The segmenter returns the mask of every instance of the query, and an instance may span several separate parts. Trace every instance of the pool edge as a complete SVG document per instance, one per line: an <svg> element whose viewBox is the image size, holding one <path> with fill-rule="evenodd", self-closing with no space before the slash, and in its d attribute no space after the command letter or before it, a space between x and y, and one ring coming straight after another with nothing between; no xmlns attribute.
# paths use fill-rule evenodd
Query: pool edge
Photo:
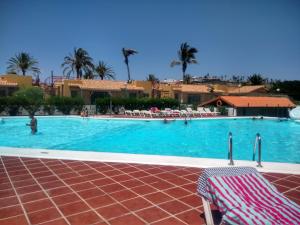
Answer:
<svg viewBox="0 0 300 225"><path fill-rule="evenodd" d="M223 159L201 158L188 157L168 156L153 155L133 154L118 153L96 152L84 151L56 150L21 148L4 147L0 147L0 155L3 156L28 157L33 158L44 158L59 159L70 160L93 161L109 162L128 163L150 164L155 165L166 165L190 167L204 168L213 167L228 167L228 160ZM300 174L300 164L272 162L262 162L263 168L256 167L257 163L252 161L240 160L234 160L235 166L249 166L257 168L258 171L263 172L281 173L290 174Z"/></svg>

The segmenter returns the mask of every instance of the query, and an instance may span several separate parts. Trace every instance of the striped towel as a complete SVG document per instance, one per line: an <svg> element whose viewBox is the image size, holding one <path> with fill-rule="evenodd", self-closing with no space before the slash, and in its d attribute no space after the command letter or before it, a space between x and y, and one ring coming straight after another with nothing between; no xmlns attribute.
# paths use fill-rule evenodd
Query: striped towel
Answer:
<svg viewBox="0 0 300 225"><path fill-rule="evenodd" d="M237 176L212 176L207 179L206 191L208 195L208 200L216 204L223 215L223 222L230 224L256 225L265 224L286 224L290 225L295 224L300 224L300 207L296 204L277 191L277 189L258 173L251 173Z"/></svg>

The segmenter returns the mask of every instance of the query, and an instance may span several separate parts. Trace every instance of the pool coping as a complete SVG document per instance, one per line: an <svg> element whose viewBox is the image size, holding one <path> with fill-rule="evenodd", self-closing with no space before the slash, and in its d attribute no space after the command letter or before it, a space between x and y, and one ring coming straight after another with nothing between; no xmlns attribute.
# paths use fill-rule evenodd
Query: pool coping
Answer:
<svg viewBox="0 0 300 225"><path fill-rule="evenodd" d="M55 150L42 149L22 148L0 147L0 155L7 156L37 158L63 159L66 160L95 161L105 162L130 163L160 165L166 165L190 167L202 168L217 167L228 167L229 161L224 159L202 158L187 157L169 156L155 155L133 154L118 153L98 152L87 151ZM272 162L262 162L263 168L257 167L257 163L253 161L239 160L234 160L234 166L245 166L256 167L258 171L263 172L281 173L290 174L300 174L300 164Z"/></svg>

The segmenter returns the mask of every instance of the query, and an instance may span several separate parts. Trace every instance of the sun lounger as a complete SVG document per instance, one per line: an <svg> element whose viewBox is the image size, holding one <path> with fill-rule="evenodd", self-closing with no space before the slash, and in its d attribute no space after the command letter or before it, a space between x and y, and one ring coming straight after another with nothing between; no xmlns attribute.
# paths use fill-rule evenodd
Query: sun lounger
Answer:
<svg viewBox="0 0 300 225"><path fill-rule="evenodd" d="M145 117L152 117L152 115L151 111L145 110L141 110L141 115L143 115Z"/></svg>
<svg viewBox="0 0 300 225"><path fill-rule="evenodd" d="M210 207L210 202L216 205L222 215L222 219L225 224L233 224L231 225L241 224L245 225L250 224L300 224L300 206L290 200L282 194L259 173L258 173L256 169L249 167L232 167L228 168L211 168L205 169L199 179L197 191L202 198L205 214L206 221L207 225L214 225Z"/></svg>
<svg viewBox="0 0 300 225"><path fill-rule="evenodd" d="M189 107L186 109L190 116L201 116L201 114L197 111L192 109L192 108Z"/></svg>
<svg viewBox="0 0 300 225"><path fill-rule="evenodd" d="M130 110L125 110L125 115L127 115L132 116L133 114L134 113Z"/></svg>
<svg viewBox="0 0 300 225"><path fill-rule="evenodd" d="M214 112L209 109L211 108L204 108L204 109L209 115L216 116L220 113L217 112Z"/></svg>
<svg viewBox="0 0 300 225"><path fill-rule="evenodd" d="M133 110L133 115L137 116L141 116L141 111L139 110Z"/></svg>

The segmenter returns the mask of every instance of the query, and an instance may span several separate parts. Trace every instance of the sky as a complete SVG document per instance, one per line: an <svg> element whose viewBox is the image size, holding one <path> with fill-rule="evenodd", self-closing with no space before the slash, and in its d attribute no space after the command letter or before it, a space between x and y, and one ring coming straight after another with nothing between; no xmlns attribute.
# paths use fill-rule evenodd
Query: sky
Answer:
<svg viewBox="0 0 300 225"><path fill-rule="evenodd" d="M275 79L300 79L300 0L163 0L33 0L0 0L0 75L5 73L9 58L22 51L27 52L39 61L39 66L42 72L42 80L50 76L52 70L55 75L63 75L61 65L65 56L72 52L74 47L86 49L96 64L101 59L114 69L118 80L126 80L128 76L121 51L123 47L132 48L138 51L138 54L130 57L129 61L132 79L139 80L147 79L148 74L153 74L160 79L172 78L181 80L182 74L180 66L170 67L171 60L177 59L177 52L181 43L186 42L191 46L198 49L197 58L198 64L189 65L186 73L196 76L208 74L219 75L241 75L248 76L254 73L259 73L267 77Z"/></svg>

